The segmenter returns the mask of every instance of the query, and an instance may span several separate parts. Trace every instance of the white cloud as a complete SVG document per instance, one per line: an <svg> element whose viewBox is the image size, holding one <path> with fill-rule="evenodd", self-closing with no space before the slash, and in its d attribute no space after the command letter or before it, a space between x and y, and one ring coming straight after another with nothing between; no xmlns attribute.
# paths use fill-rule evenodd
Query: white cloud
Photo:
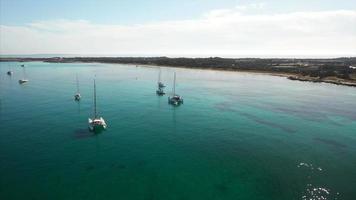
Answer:
<svg viewBox="0 0 356 200"><path fill-rule="evenodd" d="M236 6L235 9L236 10L242 11L253 10L257 10L261 9L265 7L265 3L252 3L254 4L240 5Z"/></svg>
<svg viewBox="0 0 356 200"><path fill-rule="evenodd" d="M200 55L204 56L225 55L322 55L334 55L351 54L356 55L356 11L345 10L310 12L299 12L280 14L247 14L241 10L263 8L263 4L258 4L236 8L211 11L199 19L176 21L170 21L133 25L106 25L96 24L83 20L65 20L34 22L24 26L0 26L0 54L32 54L43 53L76 54L101 54L162 55Z"/></svg>

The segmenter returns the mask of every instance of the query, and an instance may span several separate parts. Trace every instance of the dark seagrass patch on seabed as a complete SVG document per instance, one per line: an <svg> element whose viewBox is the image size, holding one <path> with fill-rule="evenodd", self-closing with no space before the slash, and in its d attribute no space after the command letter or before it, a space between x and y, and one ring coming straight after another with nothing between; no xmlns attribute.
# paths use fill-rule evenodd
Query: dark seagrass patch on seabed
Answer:
<svg viewBox="0 0 356 200"><path fill-rule="evenodd" d="M214 185L215 189L221 193L225 193L228 192L229 188L227 184L225 183L219 183Z"/></svg>
<svg viewBox="0 0 356 200"><path fill-rule="evenodd" d="M317 137L313 138L314 141L325 144L329 145L333 147L340 148L346 148L347 146L347 145L340 143L334 140L328 139Z"/></svg>
<svg viewBox="0 0 356 200"><path fill-rule="evenodd" d="M86 171L91 171L95 169L96 168L92 165L88 165L86 168Z"/></svg>
<svg viewBox="0 0 356 200"><path fill-rule="evenodd" d="M122 169L126 169L126 165L117 163L112 163L111 166L111 168Z"/></svg>
<svg viewBox="0 0 356 200"><path fill-rule="evenodd" d="M94 134L92 134L88 129L84 129L84 128L82 129L75 129L74 132L74 139L83 139L88 138L94 136Z"/></svg>
<svg viewBox="0 0 356 200"><path fill-rule="evenodd" d="M274 128L278 128L289 133L295 133L296 131L295 129L285 126L276 123L271 121L265 120L251 114L245 113L241 113L241 115L246 117L260 124L269 126Z"/></svg>
<svg viewBox="0 0 356 200"><path fill-rule="evenodd" d="M271 127L278 128L289 133L295 133L296 131L296 130L287 126L284 126L280 124L270 121L262 119L258 117L248 113L241 113L237 110L233 108L233 102L230 102L227 101L223 102L217 103L213 106L220 111L227 112L233 112L240 113L241 115L246 117L260 124L266 125Z"/></svg>
<svg viewBox="0 0 356 200"><path fill-rule="evenodd" d="M237 110L233 108L233 102L223 101L225 102L220 102L215 104L214 107L218 110L224 112L238 112Z"/></svg>

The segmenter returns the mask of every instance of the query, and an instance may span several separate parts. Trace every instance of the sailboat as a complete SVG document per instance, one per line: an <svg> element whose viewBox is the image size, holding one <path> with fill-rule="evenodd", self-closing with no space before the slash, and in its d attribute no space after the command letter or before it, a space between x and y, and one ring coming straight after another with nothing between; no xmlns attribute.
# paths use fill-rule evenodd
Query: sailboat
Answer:
<svg viewBox="0 0 356 200"><path fill-rule="evenodd" d="M179 95L175 93L176 76L176 73L174 73L174 77L173 90L173 96L168 97L168 103L173 105L178 106L178 105L183 104L183 98Z"/></svg>
<svg viewBox="0 0 356 200"><path fill-rule="evenodd" d="M79 85L78 76L76 73L76 81L77 91L75 95L74 96L74 97L76 101L80 101L81 97L79 90Z"/></svg>
<svg viewBox="0 0 356 200"><path fill-rule="evenodd" d="M161 81L161 69L159 69L159 73L158 82L158 88L164 88L165 86Z"/></svg>
<svg viewBox="0 0 356 200"><path fill-rule="evenodd" d="M166 95L165 94L165 93L163 89L162 88L158 88L156 91L156 94L160 96Z"/></svg>
<svg viewBox="0 0 356 200"><path fill-rule="evenodd" d="M26 79L26 75L25 68L23 68L23 79L21 79L19 80L19 84L23 84L28 82L30 80Z"/></svg>
<svg viewBox="0 0 356 200"><path fill-rule="evenodd" d="M156 90L156 94L160 96L164 95L165 93L163 89L165 86L161 81L161 70L159 71L158 84L158 89Z"/></svg>
<svg viewBox="0 0 356 200"><path fill-rule="evenodd" d="M105 121L102 117L98 117L96 105L96 87L95 78L94 81L94 117L88 119L89 130L91 131L98 132L102 130L106 129L107 126Z"/></svg>
<svg viewBox="0 0 356 200"><path fill-rule="evenodd" d="M12 74L13 76L13 71L11 69L9 65L9 71L7 71L7 75L11 76Z"/></svg>

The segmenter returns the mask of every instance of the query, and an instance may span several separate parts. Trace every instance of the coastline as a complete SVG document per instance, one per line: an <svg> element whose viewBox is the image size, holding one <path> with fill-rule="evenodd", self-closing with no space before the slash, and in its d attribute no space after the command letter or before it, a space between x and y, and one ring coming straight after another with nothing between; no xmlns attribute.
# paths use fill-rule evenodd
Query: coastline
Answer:
<svg viewBox="0 0 356 200"><path fill-rule="evenodd" d="M346 86L356 87L356 69L351 66L356 66L356 57L327 59L292 59L282 58L272 59L250 58L243 58L235 59L214 57L216 58L178 58L156 57L53 57L51 58L0 58L0 62L34 62L38 61L42 62L63 63L93 63L116 64L124 64L150 66L157 66L172 67L192 69L237 72L251 73L275 76L284 77L290 80L303 81L318 83L327 83Z"/></svg>
<svg viewBox="0 0 356 200"><path fill-rule="evenodd" d="M190 69L210 70L217 71L235 72L244 73L258 74L265 75L283 77L287 78L288 80L297 81L307 82L320 83L326 83L345 86L356 87L356 80L347 81L347 80L334 77L326 77L321 79L319 78L307 76L303 76L296 73L276 72L257 70L242 70L230 69L210 68L196 68L198 67L193 68L184 66L163 66L166 67L172 67ZM159 67L161 65L143 65L146 66L155 66ZM143 64L138 64L141 65Z"/></svg>

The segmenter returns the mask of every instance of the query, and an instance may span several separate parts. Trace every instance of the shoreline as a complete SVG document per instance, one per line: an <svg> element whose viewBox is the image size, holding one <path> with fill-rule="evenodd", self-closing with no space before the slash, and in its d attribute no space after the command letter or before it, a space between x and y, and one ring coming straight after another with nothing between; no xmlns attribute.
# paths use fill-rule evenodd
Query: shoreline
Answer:
<svg viewBox="0 0 356 200"><path fill-rule="evenodd" d="M257 74L273 76L283 77L289 79L287 80L296 81L306 82L321 83L326 83L345 86L356 87L356 80L354 81L345 81L345 79L340 79L333 77L327 77L322 79L313 77L305 76L300 75L296 73L276 72L257 70L238 70L234 69L202 68L196 68L198 67L193 68L184 66L162 66L165 67L171 67L189 69L209 70L227 72L233 72L246 73ZM140 64L138 65L147 66L155 66L160 67L160 65L144 65ZM111 63L114 64L119 64L117 63ZM128 64L131 65L136 65L134 64Z"/></svg>
<svg viewBox="0 0 356 200"><path fill-rule="evenodd" d="M327 83L346 86L356 87L356 70L352 66L356 66L356 57L346 58L324 59L271 59L249 58L241 59L219 58L178 58L156 57L76 57L68 58L55 57L51 58L0 58L0 62L34 62L65 63L91 63L114 64L127 64L131 65L172 67L189 69L212 70L216 71L237 72L250 73L275 76L284 77L290 80L319 83ZM348 62L350 67L344 64Z"/></svg>

